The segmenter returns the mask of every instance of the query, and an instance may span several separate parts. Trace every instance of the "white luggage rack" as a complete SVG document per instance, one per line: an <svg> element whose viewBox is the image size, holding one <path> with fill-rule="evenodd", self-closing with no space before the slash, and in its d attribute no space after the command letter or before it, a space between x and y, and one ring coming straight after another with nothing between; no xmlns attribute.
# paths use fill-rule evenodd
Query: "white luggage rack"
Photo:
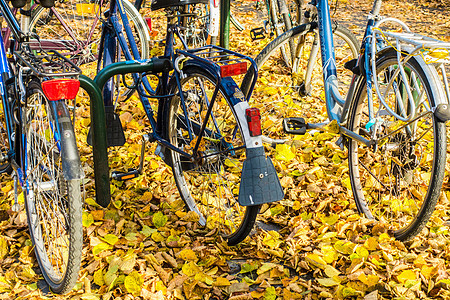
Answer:
<svg viewBox="0 0 450 300"><path fill-rule="evenodd" d="M450 97L449 86L445 66L443 65L450 63L450 43L442 41L416 33L412 32L404 22L394 18L382 18L375 23L373 32L371 52L373 58L376 57L375 53L380 50L380 44L385 47L391 47L397 50L399 66L403 66L412 56L420 56L424 64L433 65L440 74L440 80L443 84L447 100L450 104ZM380 29L384 23L396 24L401 27L401 31L392 31ZM378 88L377 82L373 82L383 103L384 98ZM376 64L374 58L371 63L372 72L376 73ZM404 77L404 72L403 68L398 68L397 72L401 72Z"/></svg>

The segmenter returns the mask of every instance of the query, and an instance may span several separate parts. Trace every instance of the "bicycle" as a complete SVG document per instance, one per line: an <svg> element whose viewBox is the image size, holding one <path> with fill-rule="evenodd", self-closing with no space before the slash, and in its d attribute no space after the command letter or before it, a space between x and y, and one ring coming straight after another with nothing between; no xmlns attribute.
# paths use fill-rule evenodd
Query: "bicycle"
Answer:
<svg viewBox="0 0 450 300"><path fill-rule="evenodd" d="M358 211L367 217L386 224L396 238L403 241L410 240L421 231L430 217L438 200L443 181L446 151L445 121L450 118L448 85L443 86L434 63L442 63L442 49L448 52L450 44L431 39L414 33L400 20L380 17L381 0L375 0L369 16L359 58L347 63L347 67L353 71L353 77L345 100L339 93L333 45L331 24L328 0L315 0L310 3L317 7L319 22L306 24L294 28L273 41L259 54L255 61L259 68L274 50L289 42L292 37L300 37L315 29L319 28L325 91L326 108L328 119L321 123L308 123L302 118L288 118L283 120L283 128L287 133L305 134L308 129L325 130L324 126L341 136L337 143L348 147L349 179ZM401 26L404 34L380 29L389 22ZM245 94L248 83L244 82L242 88ZM254 75L248 70L246 81ZM445 82L445 69L440 68Z"/></svg>
<svg viewBox="0 0 450 300"><path fill-rule="evenodd" d="M172 169L175 182L188 210L196 212L199 217L198 223L210 229L216 229L231 246L237 244L247 236L252 228L261 204L281 200L284 195L273 165L270 159L265 157L260 134L259 113L251 107L232 77L246 72L248 66L256 71L252 58L212 45L194 49L174 49L175 35L186 46L180 31L178 20L178 7L186 2L159 2L155 9L165 9L167 18L167 31L164 56L148 60L129 61L104 64L104 69L99 71L95 80L101 91L105 85L104 104L106 108L110 107L113 96L109 79L119 74L133 73L134 83L126 88L137 90L144 109L150 123L151 131L143 138L139 169L131 169L126 172L112 171L112 178L116 180L126 180L137 177L142 171L146 141L159 143L156 152ZM115 37L109 26L104 26L100 51L102 62L112 61L110 46L114 47ZM145 84L144 79L150 75L157 77L157 89ZM115 129L109 125L105 127L111 140L115 138ZM96 176L106 175L107 169L96 166ZM149 99L158 99L157 110L152 109ZM112 0L110 10L113 14L118 2ZM199 0L191 0L189 4L199 3ZM99 151L107 152L101 147L97 147ZM93 137L100 132L94 130ZM112 145L109 139L105 144Z"/></svg>
<svg viewBox="0 0 450 300"><path fill-rule="evenodd" d="M35 3L25 10L14 9L13 14L19 13L24 19L25 25L23 29L26 32L39 32L40 41L33 41L29 46L34 49L53 50L58 51L79 66L97 61L102 21L107 17L101 15L107 12L107 0L99 0L85 3L77 0L63 1L59 6L47 8ZM123 56L127 59L133 59L148 58L150 54L149 44L150 38L146 22L130 2L126 0L121 0L120 9L114 17L116 21L112 23L115 27L116 33L125 44L130 40L135 41L135 45L130 45L131 54L118 52L118 56ZM8 41L11 32L8 28L3 34L3 40ZM128 28L125 32L121 31L123 27ZM122 26L126 21L128 25Z"/></svg>
<svg viewBox="0 0 450 300"><path fill-rule="evenodd" d="M70 290L76 282L81 261L82 239L82 180L84 176L77 147L71 115L66 102L75 98L80 85L78 77L81 73L80 69L58 52L32 49L31 44L35 44L37 36L23 32L6 0L0 0L0 9L3 17L11 30L13 40L11 48L12 54L7 56L4 46L4 41L0 38L0 79L2 83L0 87L1 98L0 121L0 173L11 174L14 182L14 200L13 211L20 211L18 200L20 187L23 193L30 236L34 246L35 255L43 276L53 292L64 293ZM31 6L25 1L11 1L16 8ZM40 1L43 6L49 7L54 5L54 1Z"/></svg>

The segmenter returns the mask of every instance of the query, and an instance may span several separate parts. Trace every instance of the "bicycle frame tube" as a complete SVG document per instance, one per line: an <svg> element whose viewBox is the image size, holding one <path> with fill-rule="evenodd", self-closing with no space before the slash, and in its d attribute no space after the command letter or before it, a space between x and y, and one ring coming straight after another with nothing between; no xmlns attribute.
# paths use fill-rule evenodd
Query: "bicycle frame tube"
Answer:
<svg viewBox="0 0 450 300"><path fill-rule="evenodd" d="M12 125L12 110L9 106L8 98L6 88L6 79L11 76L8 64L5 50L2 36L0 34L0 93L2 98L2 102L3 112L5 119L9 145L11 146L13 142L12 139L13 126Z"/></svg>
<svg viewBox="0 0 450 300"><path fill-rule="evenodd" d="M0 0L0 8L1 12L7 23L9 28L10 28L13 35L16 40L20 40L24 37L20 29L20 26L13 14L11 10L5 0ZM2 44L3 46L3 42L2 40Z"/></svg>
<svg viewBox="0 0 450 300"><path fill-rule="evenodd" d="M102 56L99 58L99 62L103 59L103 68L115 62L116 50L118 46L123 53L126 60L139 60L140 56L137 45L128 21L128 18L121 0L111 0L110 9L109 24L103 24L100 52ZM141 101L152 128L154 132L159 132L157 129L157 123L154 117L153 110L147 98L141 96ZM102 92L105 106L113 106L113 80L109 80ZM145 94L145 90L152 94L156 94L145 76L142 80L142 84L138 86L138 89L141 94ZM137 74L132 74L135 82L137 82L139 75ZM121 22L118 17L120 13ZM124 36L122 29L126 32ZM97 70L99 73L100 69Z"/></svg>
<svg viewBox="0 0 450 300"><path fill-rule="evenodd" d="M333 40L332 25L329 8L328 0L318 0L316 3L318 14L318 27L319 31L323 73L327 113L330 120L335 120L340 122L341 118L342 108L345 102L339 92L338 85Z"/></svg>

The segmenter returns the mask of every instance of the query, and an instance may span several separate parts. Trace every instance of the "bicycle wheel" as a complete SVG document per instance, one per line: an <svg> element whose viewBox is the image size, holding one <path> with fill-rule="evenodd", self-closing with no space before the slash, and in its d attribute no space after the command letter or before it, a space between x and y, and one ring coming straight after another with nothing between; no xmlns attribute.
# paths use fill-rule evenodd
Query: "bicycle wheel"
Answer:
<svg viewBox="0 0 450 300"><path fill-rule="evenodd" d="M250 101L254 101L252 105L260 109L263 135L273 138L280 138L283 131L280 120L287 117L298 116L298 110L307 111L306 117L312 117L314 122L323 122L327 117L323 108L325 104L323 90L323 74L320 61L320 54L316 52L311 54L311 49L304 46L310 35L319 37L317 32L312 29L313 23L308 23L293 28L274 40L265 47L255 59L258 69L258 79ZM346 95L352 76L352 72L344 68L344 63L358 55L358 48L356 40L350 32L343 30L339 24L334 33L336 62L339 85L339 89L342 95ZM282 62L280 49L289 43L290 38L295 39L298 43L292 69ZM312 97L300 98L299 91L305 79L306 71L302 66L304 60L308 61L311 56L311 66L310 70L314 70L308 78L309 84L313 88L309 94ZM242 90L247 95L250 84L249 78L253 75L248 73L244 79ZM305 43L300 44L301 40Z"/></svg>
<svg viewBox="0 0 450 300"><path fill-rule="evenodd" d="M276 37L281 36L285 32L291 29L293 24L293 21L298 19L298 17L293 15L299 15L292 12L292 21L291 18L291 10L298 6L292 3L294 0L288 0L288 4L283 0L269 0L270 4L269 8L271 21L273 28ZM292 68L293 64L293 59L295 55L295 47L296 45L294 37L290 37L289 43L283 44L280 48L281 56L288 68Z"/></svg>
<svg viewBox="0 0 450 300"><path fill-rule="evenodd" d="M204 46L208 44L216 44L216 37L212 37L213 41L208 43L209 27L210 18L209 9L209 5L207 4L198 3L198 4L185 5L183 14L192 14L192 16L182 17L179 18L181 33L185 40L189 48L196 48Z"/></svg>
<svg viewBox="0 0 450 300"><path fill-rule="evenodd" d="M413 56L404 65L407 81L395 72L398 67L397 52L391 49L377 58L377 76L380 88L385 97L389 107L398 113L405 111L410 115L413 111L406 94L406 86L410 86L416 105L412 121L403 122L387 113L386 108L382 107L374 93L373 110L378 120L375 140L371 138L368 110L368 103L365 79L358 87L349 119L349 129L375 142L375 145L367 146L352 139L349 143L348 154L351 185L358 210L369 218L385 223L394 232L394 236L400 240L409 240L419 233L425 225L432 213L439 197L444 175L446 156L446 133L445 124L434 117L431 108L435 107L438 94L434 87L433 76L423 68Z"/></svg>
<svg viewBox="0 0 450 300"><path fill-rule="evenodd" d="M57 2L55 7L49 9L38 6L32 11L32 16L30 21L29 30L38 33L41 39L40 44L44 50L52 49L59 51L78 65L97 61L101 32L101 23L99 19L101 14L109 9L109 1L98 1L86 3L82 1L74 0ZM141 58L149 58L149 41L150 39L147 25L139 13L130 2L126 0L122 0L124 9L128 17L133 34L137 42L140 55Z"/></svg>
<svg viewBox="0 0 450 300"><path fill-rule="evenodd" d="M241 171L245 155L245 142L238 126L237 117L224 91L220 90L213 106L212 111L200 144L200 156L194 163L173 150L170 154L172 161L173 174L181 196L189 210L194 211L200 216L199 224L210 229L217 228L220 234L227 240L229 245L235 245L244 239L252 229L260 206L243 207L238 204L238 197ZM169 142L191 155L205 117L215 86L215 79L201 69L193 67L182 70L186 76L181 82L185 105L181 103L178 90L174 83L171 90L177 95L172 98L166 112L165 116L168 121L166 128ZM190 137L188 127L192 130ZM184 106L187 114L182 111Z"/></svg>
<svg viewBox="0 0 450 300"><path fill-rule="evenodd" d="M34 246L37 261L44 277L53 292L58 293L65 293L72 289L77 280L80 267L82 247L82 211L81 184L80 179L65 180L65 169L74 167L63 162L62 157L78 155L78 150L65 147L67 153L61 152L61 145L69 138L75 136L71 125L69 111L64 104L57 112L60 123L69 120L69 126L64 128L64 132L56 132L58 126L48 102L43 94L39 83L31 81L27 88L29 95L22 111L23 117L23 125L22 130L26 137L26 142L23 146L24 171L26 175L24 189L26 210L30 233Z"/></svg>

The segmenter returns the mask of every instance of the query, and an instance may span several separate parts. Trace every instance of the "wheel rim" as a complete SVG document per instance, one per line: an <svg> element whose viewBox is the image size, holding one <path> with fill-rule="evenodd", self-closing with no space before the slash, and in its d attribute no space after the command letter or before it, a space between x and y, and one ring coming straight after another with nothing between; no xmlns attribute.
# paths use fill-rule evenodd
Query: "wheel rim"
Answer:
<svg viewBox="0 0 450 300"><path fill-rule="evenodd" d="M41 93L36 93L27 99L27 108L26 113L27 117L26 134L27 139L26 160L27 166L26 189L26 195L25 199L30 229L38 260L42 270L52 282L57 283L63 280L68 265L69 249L70 244L69 239L68 186L63 177L58 146L52 133L50 117L46 114L49 110L45 109L45 100Z"/></svg>

